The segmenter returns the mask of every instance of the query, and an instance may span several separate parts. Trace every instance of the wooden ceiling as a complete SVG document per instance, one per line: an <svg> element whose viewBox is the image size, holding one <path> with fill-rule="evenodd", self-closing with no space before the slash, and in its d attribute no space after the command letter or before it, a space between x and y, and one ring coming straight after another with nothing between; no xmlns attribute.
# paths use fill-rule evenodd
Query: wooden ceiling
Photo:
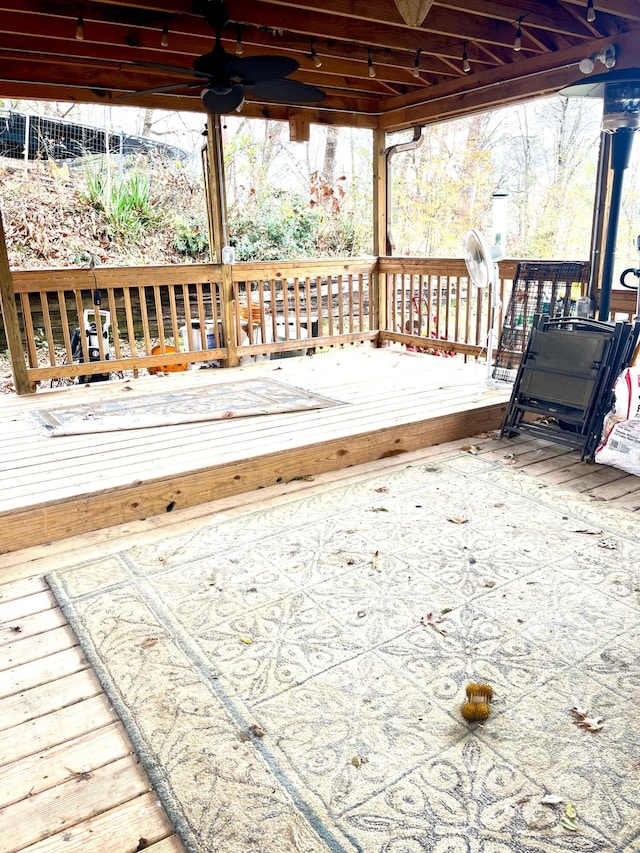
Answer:
<svg viewBox="0 0 640 853"><path fill-rule="evenodd" d="M227 0L228 22L221 39L226 51L235 53L239 36L245 57L264 54L293 56L300 66L291 78L323 88L327 99L312 107L262 102L248 97L242 114L285 119L300 109L314 122L398 129L548 94L581 77L577 63L609 45L615 46L618 68L637 66L640 0L595 0L595 20L588 22L586 0L436 0L419 28L406 26L393 0ZM84 0L80 3L61 0L0 0L0 98L89 102L179 110L203 110L198 87L152 93L148 90L188 81L194 58L213 49L214 33L198 7L207 0ZM519 23L521 31L521 51L513 50ZM76 38L79 14L83 18L82 39ZM463 52L468 56L470 72L463 71ZM606 70L597 61L593 74ZM322 65L312 62L314 49ZM165 27L167 46L160 44ZM185 68L184 75L169 68Z"/></svg>

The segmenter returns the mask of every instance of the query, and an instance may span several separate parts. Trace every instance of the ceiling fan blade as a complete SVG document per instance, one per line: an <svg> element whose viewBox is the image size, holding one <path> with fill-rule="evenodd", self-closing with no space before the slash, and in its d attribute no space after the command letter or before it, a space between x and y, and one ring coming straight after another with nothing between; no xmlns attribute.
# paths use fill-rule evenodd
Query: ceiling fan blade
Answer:
<svg viewBox="0 0 640 853"><path fill-rule="evenodd" d="M316 87L296 81L282 78L268 80L244 87L246 94L254 97L291 103L317 103L323 100L326 96L325 92Z"/></svg>
<svg viewBox="0 0 640 853"><path fill-rule="evenodd" d="M201 87L206 84L204 80L200 79L193 81L185 81L181 83L168 84L167 86L154 87L147 89L124 93L116 96L116 100L125 100L132 97L140 95L166 93L176 91L183 89Z"/></svg>
<svg viewBox="0 0 640 853"><path fill-rule="evenodd" d="M232 84L230 91L222 93L217 93L209 88L202 89L201 98L204 106L207 112L213 114L226 114L231 112L237 108L243 101L244 95L242 87L236 84Z"/></svg>
<svg viewBox="0 0 640 853"><path fill-rule="evenodd" d="M225 64L224 71L231 76L256 83L271 80L288 76L299 68L299 63L291 57L264 55L262 56L247 56Z"/></svg>

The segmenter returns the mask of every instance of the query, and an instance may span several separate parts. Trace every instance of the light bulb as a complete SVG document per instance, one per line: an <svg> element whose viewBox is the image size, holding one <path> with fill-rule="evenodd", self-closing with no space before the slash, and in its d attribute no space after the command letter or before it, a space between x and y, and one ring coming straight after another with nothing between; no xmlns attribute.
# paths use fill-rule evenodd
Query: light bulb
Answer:
<svg viewBox="0 0 640 853"><path fill-rule="evenodd" d="M513 48L514 52L520 52L522 45L522 32L520 26L518 26L514 43Z"/></svg>
<svg viewBox="0 0 640 853"><path fill-rule="evenodd" d="M83 15L81 11L78 16L77 22L76 33L75 35L76 39L80 41L84 39L84 24Z"/></svg>
<svg viewBox="0 0 640 853"><path fill-rule="evenodd" d="M595 12L593 0L588 0L587 4L586 19L589 23L593 23L596 18L596 12Z"/></svg>
<svg viewBox="0 0 640 853"><path fill-rule="evenodd" d="M368 61L367 59L368 67L368 73L370 78L375 78L376 74L375 68L372 61L371 52L369 48L368 53Z"/></svg>
<svg viewBox="0 0 640 853"><path fill-rule="evenodd" d="M462 68L464 73L470 73L471 69L470 63L468 59L466 48L467 42L464 42L463 45L462 64Z"/></svg>
<svg viewBox="0 0 640 853"><path fill-rule="evenodd" d="M315 68L319 68L322 66L322 62L315 49L315 39L312 38L310 41L310 49L311 47L310 57Z"/></svg>
<svg viewBox="0 0 640 853"><path fill-rule="evenodd" d="M586 75L591 73L594 69L594 63L592 57L585 57L580 61L579 65L579 69L582 73Z"/></svg>
<svg viewBox="0 0 640 853"><path fill-rule="evenodd" d="M239 56L243 55L243 49L240 30L238 30L237 35L235 50L235 54Z"/></svg>
<svg viewBox="0 0 640 853"><path fill-rule="evenodd" d="M166 21L162 29L161 41L161 46L166 48L169 44L168 29L168 25Z"/></svg>
<svg viewBox="0 0 640 853"><path fill-rule="evenodd" d="M416 50L416 55L412 71L412 75L416 78L418 78L420 74L420 66L419 61L420 53L420 49Z"/></svg>

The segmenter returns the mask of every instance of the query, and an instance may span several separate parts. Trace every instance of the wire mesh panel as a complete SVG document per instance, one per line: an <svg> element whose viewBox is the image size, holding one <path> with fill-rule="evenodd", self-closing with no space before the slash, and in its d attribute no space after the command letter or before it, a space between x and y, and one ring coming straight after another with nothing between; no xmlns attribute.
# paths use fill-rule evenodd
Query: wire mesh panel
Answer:
<svg viewBox="0 0 640 853"><path fill-rule="evenodd" d="M505 313L500 339L494 363L493 377L500 380L513 381L527 344L536 314L544 314L552 318L575 315L577 302L588 280L588 264L580 262L521 262L517 268L509 304Z"/></svg>

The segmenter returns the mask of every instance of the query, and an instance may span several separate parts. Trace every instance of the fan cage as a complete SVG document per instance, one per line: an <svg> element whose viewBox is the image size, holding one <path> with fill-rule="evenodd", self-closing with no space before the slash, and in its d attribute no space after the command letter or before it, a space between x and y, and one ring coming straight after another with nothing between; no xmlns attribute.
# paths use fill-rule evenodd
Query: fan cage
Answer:
<svg viewBox="0 0 640 853"><path fill-rule="evenodd" d="M512 382L515 378L522 356L526 349L536 314L543 314L553 318L575 316L577 302L588 282L589 268L585 262L564 262L542 263L521 262L517 267L509 302L504 318L492 374L494 379Z"/></svg>

